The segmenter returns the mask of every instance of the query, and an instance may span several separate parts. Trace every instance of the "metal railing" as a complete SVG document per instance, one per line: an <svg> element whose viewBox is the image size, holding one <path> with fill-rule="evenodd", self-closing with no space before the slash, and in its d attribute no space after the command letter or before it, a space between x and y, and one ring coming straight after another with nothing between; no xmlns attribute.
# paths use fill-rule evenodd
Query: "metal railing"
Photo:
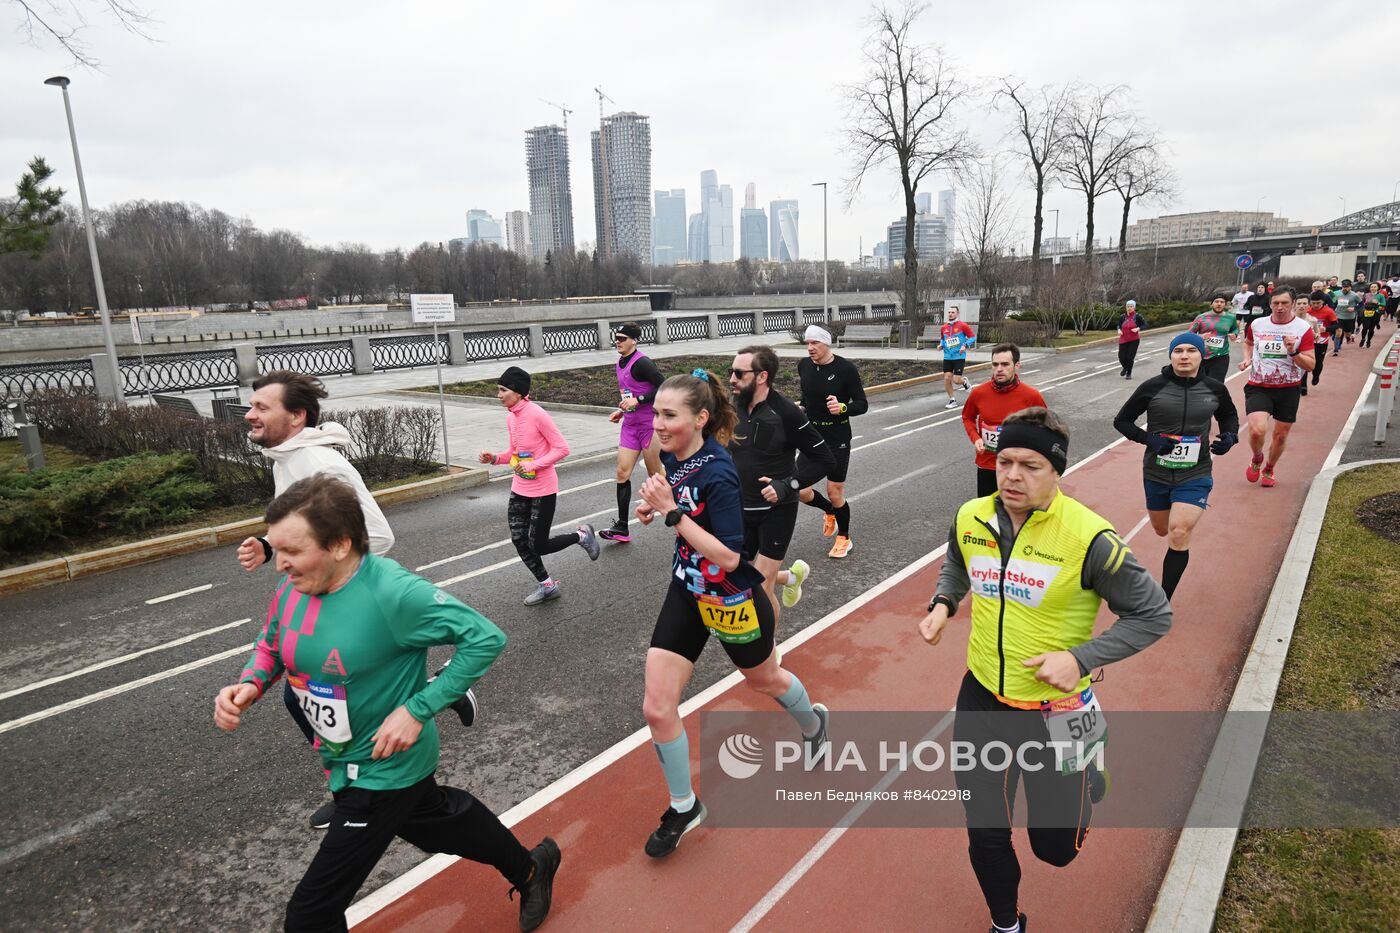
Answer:
<svg viewBox="0 0 1400 933"><path fill-rule="evenodd" d="M668 339L675 342L690 340L700 340L708 338L708 317L673 317L668 319L667 324Z"/></svg>
<svg viewBox="0 0 1400 933"><path fill-rule="evenodd" d="M27 399L46 391L60 391L75 394L95 394L95 383L91 360L48 360L25 363L0 365L0 399Z"/></svg>
<svg viewBox="0 0 1400 933"><path fill-rule="evenodd" d="M872 306L871 312L873 320L895 320L898 316L898 308L892 306Z"/></svg>
<svg viewBox="0 0 1400 933"><path fill-rule="evenodd" d="M466 360L471 361L478 361L519 357L528 357L530 353L529 330L523 328L491 331L469 332L465 334Z"/></svg>
<svg viewBox="0 0 1400 933"><path fill-rule="evenodd" d="M407 335L370 339L372 365L375 370L403 368L431 365L437 362L448 362L448 347L446 334L439 334L436 340L430 335Z"/></svg>
<svg viewBox="0 0 1400 933"><path fill-rule="evenodd" d="M330 375L349 374L354 372L354 358L351 340L301 344L282 344L256 347L256 353L259 373L264 373L274 370L291 370L312 375Z"/></svg>
<svg viewBox="0 0 1400 933"><path fill-rule="evenodd" d="M655 320L646 320L642 321L630 322L638 324L641 330L641 337L638 343L649 343L654 344L657 340L657 329ZM618 327L627 322L621 321L612 321L609 325L611 330L615 332Z"/></svg>
<svg viewBox="0 0 1400 933"><path fill-rule="evenodd" d="M813 310L809 309L802 312L803 320L803 325L822 325L826 323L825 315L821 309Z"/></svg>
<svg viewBox="0 0 1400 933"><path fill-rule="evenodd" d="M839 308L837 311L837 320L844 322L859 321L864 319L864 308Z"/></svg>
<svg viewBox="0 0 1400 933"><path fill-rule="evenodd" d="M718 318L719 324L719 335L723 337L750 334L754 332L753 323L753 313L740 313L720 314Z"/></svg>
<svg viewBox="0 0 1400 933"><path fill-rule="evenodd" d="M766 331L771 332L789 331L795 328L794 311L764 311L764 327Z"/></svg>
<svg viewBox="0 0 1400 933"><path fill-rule="evenodd" d="M546 327L542 328L544 348L546 353L561 353L598 350L598 331L595 325L576 326L566 326Z"/></svg>
<svg viewBox="0 0 1400 933"><path fill-rule="evenodd" d="M136 357L119 357L119 365L124 392L129 395L188 390L238 385L238 371L235 351L230 349L163 354L149 354L143 359Z"/></svg>

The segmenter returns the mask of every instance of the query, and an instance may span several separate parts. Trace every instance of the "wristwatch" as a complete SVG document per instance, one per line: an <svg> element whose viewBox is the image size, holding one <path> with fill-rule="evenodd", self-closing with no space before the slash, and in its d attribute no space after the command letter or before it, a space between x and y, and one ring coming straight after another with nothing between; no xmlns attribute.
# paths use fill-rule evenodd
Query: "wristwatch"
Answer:
<svg viewBox="0 0 1400 933"><path fill-rule="evenodd" d="M956 605L951 598L942 594L934 596L928 604L927 611L932 612L935 606L941 604L946 606L950 615L956 611Z"/></svg>
<svg viewBox="0 0 1400 933"><path fill-rule="evenodd" d="M678 507L668 512L667 512L664 518L664 523L666 527L676 527L684 516L686 514Z"/></svg>
<svg viewBox="0 0 1400 933"><path fill-rule="evenodd" d="M848 410L848 405L845 403L841 403L839 407L839 414L846 414Z"/></svg>

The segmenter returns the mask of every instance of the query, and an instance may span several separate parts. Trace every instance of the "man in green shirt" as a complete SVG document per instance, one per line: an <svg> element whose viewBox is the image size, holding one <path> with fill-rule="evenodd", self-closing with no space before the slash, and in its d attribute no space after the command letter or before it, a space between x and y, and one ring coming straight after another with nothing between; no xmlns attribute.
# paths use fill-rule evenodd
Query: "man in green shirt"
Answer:
<svg viewBox="0 0 1400 933"><path fill-rule="evenodd" d="M1236 314L1229 308L1227 298L1222 294L1216 294L1212 301L1210 310L1197 316L1190 327L1190 331L1201 335L1206 345L1206 354L1201 367L1201 374L1223 383L1229 375L1230 349L1229 343L1238 340L1241 330Z"/></svg>
<svg viewBox="0 0 1400 933"><path fill-rule="evenodd" d="M219 729L236 730L243 714L283 672L316 734L336 804L329 831L287 906L285 930L345 930L344 911L396 835L427 852L446 852L494 866L521 893L520 928L533 931L547 916L561 852L549 837L529 852L486 806L466 791L434 782L440 746L434 716L458 700L490 667L506 644L505 635L485 617L390 559L370 554L365 521L354 490L344 482L320 473L292 484L269 507L267 536L283 578L269 608L264 628L237 683L221 689L216 699L214 719ZM427 648L454 644L457 653L431 684L426 677Z"/></svg>

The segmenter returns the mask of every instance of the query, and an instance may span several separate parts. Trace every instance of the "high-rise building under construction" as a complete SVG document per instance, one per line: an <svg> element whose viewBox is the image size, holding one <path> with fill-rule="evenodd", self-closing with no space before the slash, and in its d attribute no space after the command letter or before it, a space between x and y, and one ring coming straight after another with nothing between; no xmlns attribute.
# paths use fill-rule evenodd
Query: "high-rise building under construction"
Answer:
<svg viewBox="0 0 1400 933"><path fill-rule="evenodd" d="M526 156L530 198L529 241L530 257L542 262L548 254L561 250L573 251L574 237L567 134L558 124L530 128L526 133Z"/></svg>
<svg viewBox="0 0 1400 933"><path fill-rule="evenodd" d="M652 259L651 198L651 137L648 117L633 112L621 112L602 118L601 128L591 134L598 255L602 260L630 253L649 263Z"/></svg>

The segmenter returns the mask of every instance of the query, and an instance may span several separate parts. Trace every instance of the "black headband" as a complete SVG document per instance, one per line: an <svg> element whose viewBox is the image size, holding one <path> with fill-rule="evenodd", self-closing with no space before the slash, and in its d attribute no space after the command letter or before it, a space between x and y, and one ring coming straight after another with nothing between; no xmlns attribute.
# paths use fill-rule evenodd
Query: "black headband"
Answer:
<svg viewBox="0 0 1400 933"><path fill-rule="evenodd" d="M1032 450L1046 457L1055 471L1060 474L1064 474L1067 465L1068 439L1062 434L1040 425L1023 422L1014 422L1003 425L998 440L998 451L1010 448L1024 448Z"/></svg>

